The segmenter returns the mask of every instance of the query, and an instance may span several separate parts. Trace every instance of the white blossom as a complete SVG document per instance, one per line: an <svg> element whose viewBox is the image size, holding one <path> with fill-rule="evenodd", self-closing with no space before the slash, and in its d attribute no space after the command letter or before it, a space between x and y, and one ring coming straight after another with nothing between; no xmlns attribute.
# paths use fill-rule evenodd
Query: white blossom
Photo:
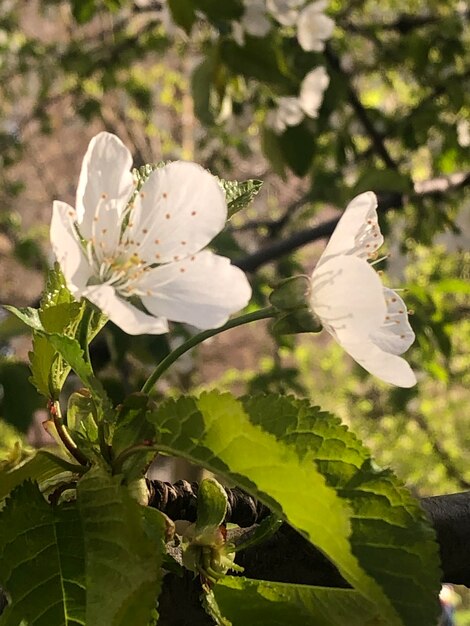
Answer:
<svg viewBox="0 0 470 626"><path fill-rule="evenodd" d="M304 0L266 0L266 6L271 15L281 24L285 26L295 26L299 13L299 8L304 4Z"/></svg>
<svg viewBox="0 0 470 626"><path fill-rule="evenodd" d="M333 32L334 26L334 21L329 17L321 13L326 7L328 3L326 0L319 0L308 5L301 11L297 20L297 38L299 43L303 50L320 52L324 50L326 40L330 38Z"/></svg>
<svg viewBox="0 0 470 626"><path fill-rule="evenodd" d="M375 259L383 240L377 220L377 200L374 193L366 192L353 199L347 207L327 245L311 277L310 305L313 312L320 320L323 326L335 339L364 369L386 382L403 387L412 387L416 382L415 375L407 362L399 356L409 348L415 337L409 324L406 307L401 297L393 290L383 286L379 276L368 261Z"/></svg>
<svg viewBox="0 0 470 626"><path fill-rule="evenodd" d="M239 46L243 46L245 42L245 32L252 36L261 38L266 36L270 30L272 25L266 13L265 0L244 0L244 13L239 21L232 21L232 36Z"/></svg>
<svg viewBox="0 0 470 626"><path fill-rule="evenodd" d="M230 264L229 259L202 249L223 229L227 218L227 208L223 192L215 178L197 164L188 162L174 162L153 171L138 194L131 172L132 159L129 151L116 136L103 132L92 139L83 161L77 189L75 209L63 202L54 201L51 228L51 243L70 290L77 299L83 297L95 304L115 323L129 334L160 333L168 332L168 320L189 323L201 329L218 327L226 321L230 314L245 307L251 295L251 289L243 272Z"/></svg>
<svg viewBox="0 0 470 626"><path fill-rule="evenodd" d="M299 97L291 96L278 97L277 102L277 107L268 112L266 119L267 126L271 128L278 134L282 133L288 126L294 126L300 123L305 115L314 118L318 117L318 112L322 103L324 92L329 84L329 77L324 67L320 66L309 72L302 81L300 88Z"/></svg>
<svg viewBox="0 0 470 626"><path fill-rule="evenodd" d="M307 74L302 82L299 95L299 99L301 108L306 115L312 118L318 117L318 112L323 101L323 95L329 84L329 77L324 67L320 66L311 71Z"/></svg>

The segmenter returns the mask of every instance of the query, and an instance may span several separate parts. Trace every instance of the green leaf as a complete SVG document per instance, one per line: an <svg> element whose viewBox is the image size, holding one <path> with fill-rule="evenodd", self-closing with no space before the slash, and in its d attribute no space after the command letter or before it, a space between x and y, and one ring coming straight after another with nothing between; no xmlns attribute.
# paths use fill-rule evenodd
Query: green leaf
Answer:
<svg viewBox="0 0 470 626"><path fill-rule="evenodd" d="M313 158L315 154L316 146L315 138L310 131L308 123L305 120L297 126L288 127L279 138L279 141L285 161L291 169L296 175L301 177L306 175L311 167L313 162Z"/></svg>
<svg viewBox="0 0 470 626"><path fill-rule="evenodd" d="M33 456L26 460L20 465L8 471L2 471L0 474L0 501L4 499L12 490L26 480L31 479L40 483L52 478L58 474L67 471L74 473L83 473L83 467L69 462L63 458L44 450L39 450Z"/></svg>
<svg viewBox="0 0 470 626"><path fill-rule="evenodd" d="M193 0L192 4L205 13L207 17L213 20L217 20L224 19L231 20L240 18L243 13L243 5L241 0L224 0L224 2L220 2L217 0Z"/></svg>
<svg viewBox="0 0 470 626"><path fill-rule="evenodd" d="M136 446L142 446L142 450L138 451L127 458L119 469L126 477L128 481L143 475L156 454L153 446L148 450L144 449L146 445L150 445L154 434L152 427L145 418L148 407L149 399L147 395L140 393L135 393L128 396L121 405L118 413L112 440L112 446L114 457L119 461L119 455L129 448Z"/></svg>
<svg viewBox="0 0 470 626"><path fill-rule="evenodd" d="M91 20L95 14L97 10L97 3L93 0L72 0L72 13L76 21L81 24L85 23Z"/></svg>
<svg viewBox="0 0 470 626"><path fill-rule="evenodd" d="M70 368L61 357L48 336L53 333L75 336L78 326L83 314L83 306L75 300L66 285L65 280L57 262L48 274L45 292L41 300L40 307L38 314L41 325L33 335L33 350L29 353L32 373L31 381L42 395L48 398L56 398L60 392L69 372Z"/></svg>
<svg viewBox="0 0 470 626"><path fill-rule="evenodd" d="M66 626L86 625L85 612L86 600L85 567L82 530L77 511L73 503L54 508L46 503L36 484L26 482L15 490L0 515L0 583L12 599L0 619L1 626L18 626L22 620L35 626L49 626L59 624Z"/></svg>
<svg viewBox="0 0 470 626"><path fill-rule="evenodd" d="M71 368L61 366L57 361L59 356L54 348L44 335L35 334L33 337L33 350L29 352L31 375L31 382L42 395L48 398L57 396L64 381Z"/></svg>
<svg viewBox="0 0 470 626"><path fill-rule="evenodd" d="M105 392L99 380L94 376L92 368L89 362L85 360L83 351L78 341L68 336L52 333L47 335L47 340L53 347L71 367L84 383L94 391L100 398L106 398Z"/></svg>
<svg viewBox="0 0 470 626"><path fill-rule="evenodd" d="M284 180L286 179L286 165L279 136L266 126L262 126L261 143L263 152L270 161L273 171L277 174Z"/></svg>
<svg viewBox="0 0 470 626"><path fill-rule="evenodd" d="M47 277L45 290L40 305L40 310L43 311L51 307L62 304L69 304L75 302L74 297L68 289L66 285L65 279L58 263L56 262L51 270L49 270Z"/></svg>
<svg viewBox="0 0 470 626"><path fill-rule="evenodd" d="M418 503L390 471L375 469L366 448L338 419L305 402L291 397L260 396L244 401L245 408L251 416L251 420L282 442L295 446L299 457L315 463L328 482L353 509L351 521L352 534L350 539L352 550L365 571L379 583L402 618L404 624L412 626L436 623L439 610L437 599L440 586L439 556L433 530Z"/></svg>
<svg viewBox="0 0 470 626"><path fill-rule="evenodd" d="M224 617L229 619L232 626L288 626L386 626L386 622L380 619L376 607L354 590L330 588L253 580L242 577L227 576L215 585L212 590L218 606Z"/></svg>
<svg viewBox="0 0 470 626"><path fill-rule="evenodd" d="M282 55L282 47L277 36L273 32L265 38L253 37L246 34L244 44L241 48L234 41L227 39L221 41L220 51L222 59L225 63L235 74L239 74L248 78L254 78L266 83L270 83L278 85L287 71L285 60Z"/></svg>
<svg viewBox="0 0 470 626"><path fill-rule="evenodd" d="M220 179L220 182L223 188L228 206L228 217L230 218L239 211L249 206L262 187L263 181L255 179L251 179L239 182Z"/></svg>
<svg viewBox="0 0 470 626"><path fill-rule="evenodd" d="M13 314L25 324L34 330L44 330L42 323L40 318L38 309L30 307L16 308L18 307L4 305L4 308Z"/></svg>
<svg viewBox="0 0 470 626"><path fill-rule="evenodd" d="M336 565L343 577L371 602L375 603L390 624L402 624L395 611L377 583L362 570L351 550L349 539L351 531L351 512L346 502L341 500L333 488L328 486L313 462L307 462L298 454L295 442L282 441L253 422L241 404L228 394L221 395L214 392L196 399L188 397L167 401L147 417L156 427L156 446L163 451L185 457L234 482L268 506L276 514L295 527ZM269 420L272 412L268 410L266 415Z"/></svg>
<svg viewBox="0 0 470 626"><path fill-rule="evenodd" d="M192 27L196 19L194 4L193 0L168 0L168 6L171 12L174 22L183 28L189 36Z"/></svg>
<svg viewBox="0 0 470 626"><path fill-rule="evenodd" d="M382 191L393 191L406 193L412 191L412 183L409 176L400 173L395 170L391 169L380 170L368 169L358 180L354 188L354 195L370 190L374 190L378 192Z"/></svg>
<svg viewBox="0 0 470 626"><path fill-rule="evenodd" d="M115 626L147 626L159 593L162 575L160 569L164 549L165 521L161 515L161 533L159 538L149 536L144 516L144 508L131 498L126 488L121 485L122 476L111 476L97 466L88 472L79 482L77 490L77 501L83 526L86 561L87 607L86 624L109 624ZM156 519L152 518L152 527L155 533Z"/></svg>
<svg viewBox="0 0 470 626"><path fill-rule="evenodd" d="M193 99L195 115L204 125L211 126L214 122L214 118L211 105L211 91L214 78L215 64L215 60L214 56L208 56L196 67L191 76L191 91Z"/></svg>

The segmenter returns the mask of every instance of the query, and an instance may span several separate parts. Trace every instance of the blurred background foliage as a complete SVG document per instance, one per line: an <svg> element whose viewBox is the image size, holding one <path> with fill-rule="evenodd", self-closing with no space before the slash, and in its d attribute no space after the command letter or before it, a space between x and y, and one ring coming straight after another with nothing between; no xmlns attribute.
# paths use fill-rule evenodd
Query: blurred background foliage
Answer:
<svg viewBox="0 0 470 626"><path fill-rule="evenodd" d="M168 393L211 387L228 388L238 392L271 390L307 395L324 408L340 415L372 449L379 465L391 465L419 496L470 489L469 449L470 381L470 98L470 12L466 2L451 0L330 1L326 10L336 27L323 52L308 52L299 47L293 27L282 27L273 20L266 35L234 37L234 23L244 16L243 0L167 0L0 0L0 303L34 306L40 295L45 270L51 262L47 227L55 197L73 203L80 163L90 137L103 128L118 135L132 149L136 166L168 159L194 159L225 179L260 178L265 185L250 209L236 215L212 245L251 274L256 304L263 304L272 285L285 276L311 271L340 212L354 195L369 188L379 194L379 217L391 257L381 263L391 287L407 287L405 299L414 312L412 323L418 338L407 356L418 373L419 385L409 390L390 388L369 376L323 336L274 337L268 327L239 329L217 338L174 367L157 392ZM113 398L120 400L171 347L193 331L176 325L174 337L130 337L110 326L97 341L93 353L95 365ZM0 324L0 409L3 420L36 441L42 431L31 426L34 413L44 405L28 382L28 341L16 320L2 313ZM318 115L276 134L267 122L280 97L297 95L304 76L315 67L324 66L331 79Z"/></svg>

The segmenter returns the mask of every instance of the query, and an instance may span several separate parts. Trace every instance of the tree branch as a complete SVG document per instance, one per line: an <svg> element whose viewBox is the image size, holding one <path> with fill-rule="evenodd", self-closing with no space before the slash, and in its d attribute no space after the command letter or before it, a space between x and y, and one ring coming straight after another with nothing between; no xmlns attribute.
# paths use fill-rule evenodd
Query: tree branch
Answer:
<svg viewBox="0 0 470 626"><path fill-rule="evenodd" d="M347 585L333 564L289 525L285 524L268 541L240 552L237 562L245 568L244 575L260 579L294 583L343 587ZM443 573L442 582L470 585L470 492L422 498L420 502L437 535ZM174 520L195 521L198 484L179 481L173 485L159 481L147 481L152 493L149 505L162 511ZM229 504L225 523L231 522L247 528L258 523L269 514L269 509L238 488L226 488Z"/></svg>
<svg viewBox="0 0 470 626"><path fill-rule="evenodd" d="M328 44L325 48L325 58L329 61L330 65L340 76L344 80L349 97L349 101L357 116L368 135L377 154L388 168L396 170L398 165L391 156L386 147L383 135L380 134L370 119L367 111L361 101L352 84L352 79L346 71L341 66L339 59Z"/></svg>
<svg viewBox="0 0 470 626"><path fill-rule="evenodd" d="M460 489L470 489L470 483L462 477L461 473L455 465L451 457L445 448L440 442L438 437L428 423L424 416L415 413L412 418L426 435L435 453L443 465L449 477L456 481L457 484Z"/></svg>
<svg viewBox="0 0 470 626"><path fill-rule="evenodd" d="M314 227L301 230L284 239L267 246L250 255L232 262L246 272L253 272L262 266L298 249L306 244L331 236L341 216L337 216ZM420 200L424 198L443 199L447 193L452 192L470 185L470 172L456 174L446 177L439 177L417 185L415 193L405 194L396 192L378 193L378 211L383 214L392 209L401 209L406 200Z"/></svg>

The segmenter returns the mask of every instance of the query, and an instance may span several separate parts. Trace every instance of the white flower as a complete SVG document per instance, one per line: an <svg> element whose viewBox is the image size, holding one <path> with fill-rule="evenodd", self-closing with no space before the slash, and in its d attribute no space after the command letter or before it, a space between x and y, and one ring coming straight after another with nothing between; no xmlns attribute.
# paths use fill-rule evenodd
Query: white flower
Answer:
<svg viewBox="0 0 470 626"><path fill-rule="evenodd" d="M311 277L310 305L313 312L320 320L323 326L350 355L366 370L386 382L403 387L412 387L416 382L416 377L406 361L398 356L407 350L414 340L414 334L409 324L406 307L402 299L392 290L383 286L378 275L368 261L375 258L378 249L384 241L377 222L377 200L374 193L366 192L353 199L347 207L327 245Z"/></svg>
<svg viewBox="0 0 470 626"><path fill-rule="evenodd" d="M285 26L291 26L295 25L299 14L299 8L304 2L304 0L266 0L266 5L268 10L275 19L281 24Z"/></svg>
<svg viewBox="0 0 470 626"><path fill-rule="evenodd" d="M301 83L299 97L289 96L280 97L277 101L277 108L269 111L266 120L266 124L278 134L282 133L288 126L294 126L300 123L305 115L314 118L318 117L318 112L323 100L323 95L329 83L329 77L324 67L321 66L316 68L307 74Z"/></svg>
<svg viewBox="0 0 470 626"><path fill-rule="evenodd" d="M305 7L300 13L297 22L297 40L304 51L323 51L325 46L325 41L331 37L334 27L334 21L330 18L322 13L328 3L326 0L319 0L318 2L314 2Z"/></svg>
<svg viewBox="0 0 470 626"><path fill-rule="evenodd" d="M323 101L323 94L329 84L329 77L324 67L320 66L309 72L305 77L301 85L299 97L300 105L305 114L310 117L314 118L318 117L318 112Z"/></svg>
<svg viewBox="0 0 470 626"><path fill-rule="evenodd" d="M92 139L83 161L76 196L76 210L60 200L54 202L51 226L51 243L69 287L76 298L85 297L96 305L115 323L129 334L160 334L168 331L168 320L185 322L201 329L213 328L222 325L232 313L244 307L250 298L251 290L245 275L227 259L202 249L223 229L227 218L227 208L223 192L215 178L197 164L186 162L174 162L154 171L129 205L136 188L131 172L132 159L129 151L116 136L102 132Z"/></svg>
<svg viewBox="0 0 470 626"><path fill-rule="evenodd" d="M232 36L236 42L240 47L244 45L245 41L245 32L254 37L265 37L271 29L271 23L266 14L265 0L244 0L244 12L239 22L232 20Z"/></svg>
<svg viewBox="0 0 470 626"><path fill-rule="evenodd" d="M266 14L266 10L264 0L244 0L245 10L241 20L241 24L245 32L255 37L265 37L271 28L271 23Z"/></svg>
<svg viewBox="0 0 470 626"><path fill-rule="evenodd" d="M282 133L288 126L294 126L298 124L302 121L304 114L301 108L299 99L292 96L278 97L277 104L277 108L269 110L266 119L267 126L273 129L278 134Z"/></svg>

